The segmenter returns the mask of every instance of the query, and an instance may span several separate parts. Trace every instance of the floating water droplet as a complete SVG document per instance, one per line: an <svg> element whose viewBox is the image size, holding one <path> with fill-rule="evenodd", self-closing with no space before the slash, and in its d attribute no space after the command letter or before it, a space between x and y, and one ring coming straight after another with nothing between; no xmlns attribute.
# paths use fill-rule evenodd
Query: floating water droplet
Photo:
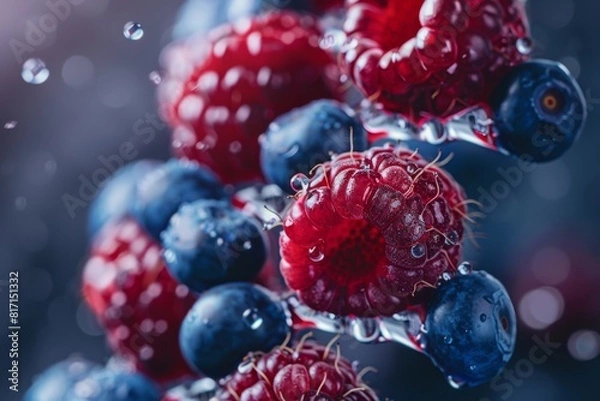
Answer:
<svg viewBox="0 0 600 401"><path fill-rule="evenodd" d="M7 121L4 125L4 129L8 130L12 130L13 129L17 126L18 122L13 120L9 121Z"/></svg>
<svg viewBox="0 0 600 401"><path fill-rule="evenodd" d="M296 174L291 178L290 183L292 190L293 190L297 192L301 191L305 191L308 189L309 185L310 182L308 177L303 174L300 173Z"/></svg>
<svg viewBox="0 0 600 401"><path fill-rule="evenodd" d="M318 246L311 247L309 250L309 257L311 261L315 262L319 262L323 260L325 256L320 246L316 245Z"/></svg>
<svg viewBox="0 0 600 401"><path fill-rule="evenodd" d="M23 79L26 83L33 84L41 84L45 82L49 78L50 73L45 64L41 59L35 58L30 58L24 62L21 75Z"/></svg>
<svg viewBox="0 0 600 401"><path fill-rule="evenodd" d="M459 265L458 269L457 269L459 274L464 275L471 273L472 269L471 265L467 262L464 262Z"/></svg>
<svg viewBox="0 0 600 401"><path fill-rule="evenodd" d="M56 161L52 160L48 160L44 165L44 169L47 174L51 176L55 174L57 169L57 165Z"/></svg>
<svg viewBox="0 0 600 401"><path fill-rule="evenodd" d="M447 379L449 385L455 389L459 389L463 387L465 383L465 382L462 381L454 378L452 376L448 376Z"/></svg>
<svg viewBox="0 0 600 401"><path fill-rule="evenodd" d="M481 322L485 322L487 319L487 315L483 313L480 316L480 320Z"/></svg>
<svg viewBox="0 0 600 401"><path fill-rule="evenodd" d="M221 246L225 243L224 242L223 238L217 238L216 244L218 245L216 246Z"/></svg>
<svg viewBox="0 0 600 401"><path fill-rule="evenodd" d="M426 251L425 246L421 244L417 244L411 247L411 255L415 258L420 258L424 256Z"/></svg>
<svg viewBox="0 0 600 401"><path fill-rule="evenodd" d="M252 330L256 330L257 329L263 324L263 320L261 316L259 314L257 309L255 308L250 308L252 309L247 309L244 311L242 316L244 321Z"/></svg>
<svg viewBox="0 0 600 401"><path fill-rule="evenodd" d="M446 272L445 271L442 275L442 280L447 281L449 281L452 277L450 273Z"/></svg>
<svg viewBox="0 0 600 401"><path fill-rule="evenodd" d="M20 196L15 199L15 206L18 211L24 211L27 205L27 199L24 197Z"/></svg>
<svg viewBox="0 0 600 401"><path fill-rule="evenodd" d="M531 39L527 37L522 37L524 38L519 38L516 42L516 47L518 52L524 55L530 55L533 49L533 44Z"/></svg>
<svg viewBox="0 0 600 401"><path fill-rule="evenodd" d="M161 83L162 79L162 78L159 72L157 71L152 71L149 75L149 77L150 81L154 83L155 85L159 85Z"/></svg>
<svg viewBox="0 0 600 401"><path fill-rule="evenodd" d="M124 26L123 33L125 37L127 39L136 41L141 39L144 35L144 31L142 25L139 23L131 21L128 21Z"/></svg>
<svg viewBox="0 0 600 401"><path fill-rule="evenodd" d="M448 345L452 344L453 340L454 339L450 336L444 336L443 340L445 344L449 344Z"/></svg>

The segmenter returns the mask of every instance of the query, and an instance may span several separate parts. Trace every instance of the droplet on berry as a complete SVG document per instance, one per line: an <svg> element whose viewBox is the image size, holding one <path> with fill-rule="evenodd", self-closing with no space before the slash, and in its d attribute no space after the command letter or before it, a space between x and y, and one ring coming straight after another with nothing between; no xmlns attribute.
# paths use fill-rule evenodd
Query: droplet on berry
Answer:
<svg viewBox="0 0 600 401"><path fill-rule="evenodd" d="M523 37L516 40L516 47L519 52L520 53L524 55L530 55L533 50L533 43L531 39L527 37Z"/></svg>
<svg viewBox="0 0 600 401"><path fill-rule="evenodd" d="M38 58L30 58L24 62L22 69L21 75L23 79L26 83L33 84L41 84L47 81L48 77L49 79L50 72L43 61Z"/></svg>
<svg viewBox="0 0 600 401"><path fill-rule="evenodd" d="M263 324L263 320L258 311L256 308L249 308L251 309L247 309L243 312L242 317L244 321L251 329L256 330Z"/></svg>
<svg viewBox="0 0 600 401"><path fill-rule="evenodd" d="M144 35L144 31L142 26L141 24L137 22L129 21L124 26L123 33L125 37L126 38L130 40L136 41L141 39Z"/></svg>
<svg viewBox="0 0 600 401"><path fill-rule="evenodd" d="M296 192L303 192L307 190L309 186L310 181L308 177L305 175L300 173L293 176L290 181L290 185L292 189Z"/></svg>
<svg viewBox="0 0 600 401"><path fill-rule="evenodd" d="M471 265L467 262L464 262L459 265L457 271L458 269L459 274L464 275L471 273L472 269Z"/></svg>

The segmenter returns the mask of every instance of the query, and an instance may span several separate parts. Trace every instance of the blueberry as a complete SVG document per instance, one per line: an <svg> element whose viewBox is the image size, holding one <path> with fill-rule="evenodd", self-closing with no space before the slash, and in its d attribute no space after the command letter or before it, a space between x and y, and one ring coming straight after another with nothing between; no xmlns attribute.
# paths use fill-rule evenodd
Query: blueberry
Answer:
<svg viewBox="0 0 600 401"><path fill-rule="evenodd" d="M222 377L232 372L249 352L258 351L269 352L273 347L282 343L290 331L286 314L281 304L264 288L248 283L230 283L213 288L203 293L188 313L182 324L180 334L180 344L182 352L189 364L203 374L215 378Z"/></svg>
<svg viewBox="0 0 600 401"><path fill-rule="evenodd" d="M179 9L172 36L176 39L184 39L193 35L205 34L215 27L228 22L237 20L241 18L256 15L269 10L286 9L298 11L311 11L315 8L313 3L321 0L201 0L187 0Z"/></svg>
<svg viewBox="0 0 600 401"><path fill-rule="evenodd" d="M134 201L133 213L139 222L155 239L159 240L161 232L167 228L170 218L179 208L182 204L201 199L222 199L225 195L222 185L214 174L204 167L188 161L172 160L148 173L138 185L137 197Z"/></svg>
<svg viewBox="0 0 600 401"><path fill-rule="evenodd" d="M319 100L285 114L274 121L261 139L261 164L264 175L271 182L278 185L284 190L291 193L290 180L295 174L300 173L307 175L315 165L330 160L330 153L343 153L351 150L350 134L353 133L353 149L358 152L367 149L367 141L366 132L360 122L354 115L353 111L341 103L331 100Z"/></svg>
<svg viewBox="0 0 600 401"><path fill-rule="evenodd" d="M152 160L140 160L125 166L118 170L108 181L91 204L88 219L88 233L90 238L94 237L107 222L117 220L131 213L136 195L137 185L145 175L160 165L160 162Z"/></svg>
<svg viewBox="0 0 600 401"><path fill-rule="evenodd" d="M34 383L24 395L24 401L63 401L67 393L77 382L85 377L91 372L100 368L96 365L80 358L73 357L53 365L35 379Z"/></svg>
<svg viewBox="0 0 600 401"><path fill-rule="evenodd" d="M493 109L499 144L502 148L513 155L529 157L538 162L551 161L563 155L572 145L582 131L587 114L586 104L581 89L565 67L555 61L535 60L514 67L498 86L492 96L490 103Z"/></svg>
<svg viewBox="0 0 600 401"><path fill-rule="evenodd" d="M429 305L424 330L425 351L442 371L456 383L473 386L490 381L500 373L513 354L516 337L516 316L510 297L500 282L486 272L479 271L464 275L458 275L441 285L435 292Z"/></svg>
<svg viewBox="0 0 600 401"><path fill-rule="evenodd" d="M171 219L170 226L161 234L168 268L175 278L192 289L198 292L219 284L235 281L248 281L254 279L266 261L266 247L262 229L254 219L233 208L226 201L201 200L183 205Z"/></svg>
<svg viewBox="0 0 600 401"><path fill-rule="evenodd" d="M158 390L152 382L140 374L110 370L105 368L92 373L75 384L66 395L63 401L160 401L160 394Z"/></svg>

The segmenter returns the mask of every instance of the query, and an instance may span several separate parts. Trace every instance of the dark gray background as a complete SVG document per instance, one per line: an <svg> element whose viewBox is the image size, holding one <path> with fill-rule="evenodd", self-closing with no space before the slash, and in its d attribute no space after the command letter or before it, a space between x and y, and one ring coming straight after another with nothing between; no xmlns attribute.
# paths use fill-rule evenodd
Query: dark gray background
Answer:
<svg viewBox="0 0 600 401"><path fill-rule="evenodd" d="M43 59L52 73L45 85L28 85L20 78L21 64L8 46L12 38L24 42L28 21L36 21L49 11L43 0L1 0L0 15L0 280L6 280L8 270L21 271L21 392L26 389L37 372L75 352L102 363L108 358L101 333L82 304L78 285L81 266L86 252L85 209L78 209L72 220L60 198L66 193L77 195L80 174L89 178L101 165L98 157L118 154L120 145L134 136L134 124L148 114L156 113L154 88L147 75L158 67L158 54L170 37L170 29L181 1L107 0L81 0L82 4L72 7L71 14L28 55ZM538 56L563 61L575 74L588 97L590 116L584 135L564 159L540 167L528 175L489 213L477 232L486 234L480 249L470 248L467 256L480 268L490 270L504 281L517 304L520 296L519 278L532 276L522 262L539 248L554 244L576 243L579 254L572 260L587 260L573 267L592 272L594 280L574 285L598 287L599 209L600 139L597 134L600 122L599 2L591 0L530 0L528 7ZM382 395L400 401L425 400L478 400L484 397L495 400L587 400L598 399L600 359L585 363L573 360L566 344L528 377L502 390L486 385L473 390L454 391L426 358L398 345L359 346L346 339L342 342L347 356L378 368L379 373L369 375L370 382ZM479 198L478 188L490 189L501 177L495 168L513 166L516 162L481 150L469 155L459 154L450 167L471 197ZM560 336L562 332L597 327L600 316L583 314L586 304L598 303L598 293L585 303L568 306L563 315L581 317L582 324L553 326L539 333ZM149 145L132 138L138 157L168 158L168 131L161 130ZM143 39L136 42L124 40L121 29L128 19L141 22L146 32ZM519 349L510 366L514 367L531 350L533 333L521 325ZM93 76L73 70L74 60L64 64L74 54L88 58L93 66ZM6 288L0 282L1 334L6 328ZM8 393L4 372L0 384L0 400L21 399ZM2 334L1 371L6 370L6 334ZM9 120L19 121L15 130L5 130L1 127Z"/></svg>

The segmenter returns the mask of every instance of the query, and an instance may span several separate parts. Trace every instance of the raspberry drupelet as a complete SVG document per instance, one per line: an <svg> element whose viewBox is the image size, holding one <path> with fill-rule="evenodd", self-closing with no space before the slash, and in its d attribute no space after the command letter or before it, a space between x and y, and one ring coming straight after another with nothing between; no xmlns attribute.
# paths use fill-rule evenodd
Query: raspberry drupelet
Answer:
<svg viewBox="0 0 600 401"><path fill-rule="evenodd" d="M463 232L463 218L467 216L466 200L462 188L444 171L433 162L429 163L416 153L401 147L386 146L373 148L364 152L350 152L339 155L321 166L318 172L298 194L295 202L283 218L283 230L280 240L282 261L280 267L284 279L306 305L316 310L342 315L371 316L388 316L403 310L410 304L411 298L423 287L434 287L444 273L453 274L459 262Z"/></svg>
<svg viewBox="0 0 600 401"><path fill-rule="evenodd" d="M511 67L526 60L531 50L526 13L521 0L348 0L347 5L347 15L344 26L348 39L341 52L340 63L343 71L356 83L366 96L383 105L387 110L401 112L417 123L430 116L447 117L465 108L487 100L492 90Z"/></svg>
<svg viewBox="0 0 600 401"><path fill-rule="evenodd" d="M355 372L350 361L340 355L339 347L332 350L332 343L325 347L316 343L301 340L293 349L284 344L263 355L249 354L244 362L239 366L238 371L224 382L223 390L215 397L220 401L378 401L376 394L362 382L361 375Z"/></svg>
<svg viewBox="0 0 600 401"><path fill-rule="evenodd" d="M339 71L333 58L319 47L321 32L315 19L309 15L302 15L287 11L268 13L217 28L210 33L208 37L172 50L171 56L167 61L167 77L159 88L159 103L162 114L173 129L172 146L177 156L197 161L212 168L224 183L236 183L262 179L259 161L259 137L274 119L284 113L318 99L340 97Z"/></svg>

